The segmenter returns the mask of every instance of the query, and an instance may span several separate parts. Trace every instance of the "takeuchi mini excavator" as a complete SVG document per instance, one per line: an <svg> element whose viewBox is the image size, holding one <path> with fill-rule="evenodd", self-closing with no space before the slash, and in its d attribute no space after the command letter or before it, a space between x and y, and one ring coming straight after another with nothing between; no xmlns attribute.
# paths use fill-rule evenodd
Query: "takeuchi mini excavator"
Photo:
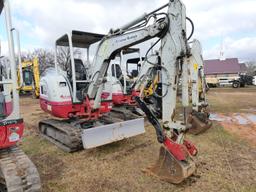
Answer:
<svg viewBox="0 0 256 192"><path fill-rule="evenodd" d="M190 126L187 122L185 116L183 120L176 120L175 116L179 78L182 77L182 104L184 109L189 106L189 77L188 70L189 66L188 59L191 54L188 42L192 35L186 36L186 20L192 21L186 17L186 10L184 4L179 0L170 0L168 3L157 9L136 19L117 29L111 29L107 35L103 35L73 31L71 34L67 34L57 40L56 46L70 46L70 68L66 71L60 70L56 63L56 69L47 73L40 81L40 103L43 110L58 118L44 120L39 123L39 128L42 135L60 147L69 151L74 151L81 148L81 144L86 149L95 147L140 134L144 132L144 119L140 117L124 120L115 116L111 116L112 107L111 86L108 81L108 74L107 72L111 62L120 51L137 45L151 39L157 39L155 43L148 49L144 61L151 65L159 71L160 79L162 86L162 119L161 123L145 103L140 95L134 96L137 104L145 114L155 129L156 133L156 137L161 146L159 160L155 166L151 168L152 173L169 182L174 183L179 183L194 173L196 169L195 163L193 158L197 153L196 147L184 137ZM81 47L88 49L92 44L98 42L94 59L90 66L92 71L88 78L79 60L74 58L73 46ZM159 43L160 47L157 62L149 62L148 55L151 49ZM134 84L133 89L138 92L143 82L142 78ZM89 57L89 51L87 50L88 59ZM105 90L109 90L108 94Z"/></svg>
<svg viewBox="0 0 256 192"><path fill-rule="evenodd" d="M89 63L89 51L91 46L101 40L105 36L100 34L90 33L78 31L73 31L64 35L56 41L56 55L59 50L69 50L70 57L67 70L63 71L60 65L56 62L55 70L51 70L42 77L40 81L40 104L42 109L56 117L60 118L63 120L53 119L44 120L39 123L39 129L42 135L65 151L72 152L79 150L83 148L87 149L96 147L117 141L144 133L144 119L137 116L128 110L124 111L121 115L116 111L112 110L112 82L104 79L104 89L101 93L98 107L93 109L94 99L90 99L85 95L91 82L90 78L95 78L85 66L84 63ZM79 48L87 57L85 62L77 55L72 51ZM93 69L97 64L92 64Z"/></svg>
<svg viewBox="0 0 256 192"><path fill-rule="evenodd" d="M4 70L1 70L0 79L0 191L3 192L7 191L10 192L21 192L26 191L37 192L41 191L40 177L35 166L31 161L17 145L17 144L21 139L23 135L24 127L23 119L20 117L19 98L17 81L17 77L15 57L13 34L15 30L12 26L11 19L10 6L8 0L0 0L0 13L4 12L5 16L5 23L7 35L9 52L10 70L11 74L7 73L4 73Z"/></svg>

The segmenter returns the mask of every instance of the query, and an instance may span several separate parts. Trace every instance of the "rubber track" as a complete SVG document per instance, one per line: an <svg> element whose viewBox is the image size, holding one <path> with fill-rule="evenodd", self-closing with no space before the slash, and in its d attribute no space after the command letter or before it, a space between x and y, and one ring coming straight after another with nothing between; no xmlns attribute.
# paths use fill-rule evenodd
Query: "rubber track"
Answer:
<svg viewBox="0 0 256 192"><path fill-rule="evenodd" d="M115 107L111 110L110 115L110 116L113 115L113 116L117 116L125 121L128 120L139 118L140 116L130 111L131 110L124 108L126 107Z"/></svg>
<svg viewBox="0 0 256 192"><path fill-rule="evenodd" d="M48 140L53 143L66 152L74 152L82 149L83 147L82 145L81 130L67 122L59 120L51 119L47 119L49 120L44 120L39 122L39 130L41 135ZM48 133L51 132L51 134Z"/></svg>
<svg viewBox="0 0 256 192"><path fill-rule="evenodd" d="M35 166L22 150L17 147L14 147L6 149L1 149L0 152L0 162L1 176L5 180L5 184L8 192L41 192L41 184L39 175L37 170Z"/></svg>

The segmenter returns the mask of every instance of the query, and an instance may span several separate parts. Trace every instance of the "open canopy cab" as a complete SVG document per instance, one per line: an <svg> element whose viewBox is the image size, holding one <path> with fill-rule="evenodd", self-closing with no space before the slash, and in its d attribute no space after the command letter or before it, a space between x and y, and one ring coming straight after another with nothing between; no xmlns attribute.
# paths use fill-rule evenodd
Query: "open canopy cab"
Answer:
<svg viewBox="0 0 256 192"><path fill-rule="evenodd" d="M87 32L73 30L69 33L67 33L62 36L56 40L55 45L55 66L56 70L58 69L57 58L57 52L59 47L65 47L69 48L67 50L70 54L70 58L68 65L67 76L71 78L69 78L72 88L72 100L75 104L81 102L78 100L76 94L77 96L78 87L80 87L87 83L89 79L89 75L82 60L79 58L75 58L75 50L76 48L81 49L85 49L86 51L86 61L88 65L89 63L89 53L91 45L96 43L100 41L106 35Z"/></svg>

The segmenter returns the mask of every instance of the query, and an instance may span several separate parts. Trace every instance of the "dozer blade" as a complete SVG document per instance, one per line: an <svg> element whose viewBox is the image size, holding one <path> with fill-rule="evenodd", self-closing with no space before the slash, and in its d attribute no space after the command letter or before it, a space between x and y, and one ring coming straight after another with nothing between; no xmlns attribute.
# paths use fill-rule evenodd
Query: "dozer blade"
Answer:
<svg viewBox="0 0 256 192"><path fill-rule="evenodd" d="M83 130L82 133L82 140L84 149L89 149L97 147L111 143L135 136L145 133L144 124L144 118L140 118L136 119L113 123L112 124L104 125Z"/></svg>
<svg viewBox="0 0 256 192"><path fill-rule="evenodd" d="M212 122L209 120L204 121L206 122L201 121L200 119L193 115L190 115L189 120L188 118L188 123L190 123L192 125L188 131L188 133L195 135L201 134L202 133L209 129L212 125Z"/></svg>
<svg viewBox="0 0 256 192"><path fill-rule="evenodd" d="M159 155L159 159L155 165L149 168L148 169L148 170L151 174L156 176L162 180L163 180L170 183L177 184L181 183L183 181L194 173L196 169L196 165L191 156L188 156L185 161L181 161L176 159L164 146L161 146Z"/></svg>

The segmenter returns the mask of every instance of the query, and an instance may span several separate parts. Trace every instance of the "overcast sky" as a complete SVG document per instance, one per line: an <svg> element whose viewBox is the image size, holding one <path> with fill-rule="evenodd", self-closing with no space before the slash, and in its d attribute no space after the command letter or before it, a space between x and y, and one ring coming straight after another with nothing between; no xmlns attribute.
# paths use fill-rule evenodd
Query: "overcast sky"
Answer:
<svg viewBox="0 0 256 192"><path fill-rule="evenodd" d="M10 0L12 8L13 21L13 25L20 29L21 36L22 50L32 50L39 47L52 49L55 39L64 33L73 29L101 33L107 33L110 28L115 28L126 23L145 12L149 12L162 5L168 2L168 0ZM223 41L225 57L237 57L242 60L256 60L256 0L184 0L187 10L187 16L193 20L195 25L195 33L194 37L200 40L203 46L205 59L219 58L222 40ZM1 23L0 38L4 39L2 25ZM3 47L6 43L2 40ZM2 18L0 22L4 22Z"/></svg>

